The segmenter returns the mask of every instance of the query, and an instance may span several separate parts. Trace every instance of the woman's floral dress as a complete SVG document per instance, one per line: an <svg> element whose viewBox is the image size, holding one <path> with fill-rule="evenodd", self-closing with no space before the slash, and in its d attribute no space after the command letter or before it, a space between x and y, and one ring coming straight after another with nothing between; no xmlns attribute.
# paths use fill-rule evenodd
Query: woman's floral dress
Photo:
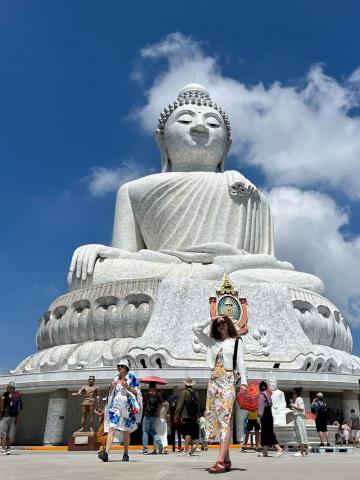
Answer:
<svg viewBox="0 0 360 480"><path fill-rule="evenodd" d="M235 399L235 381L233 371L225 370L222 350L220 350L216 359L216 363L211 375L208 386L207 394L206 411L205 416L207 421L206 436L207 440L213 440L219 434L221 442L225 440L231 422L233 407Z"/></svg>
<svg viewBox="0 0 360 480"><path fill-rule="evenodd" d="M109 394L108 403L105 414L106 421L105 431L108 431L109 428L114 427L120 431L127 431L131 433L137 429L137 423L141 422L142 399L139 383L133 373L128 372L126 376L127 382L130 387L136 390L136 395L129 391L118 382L114 388L112 388Z"/></svg>

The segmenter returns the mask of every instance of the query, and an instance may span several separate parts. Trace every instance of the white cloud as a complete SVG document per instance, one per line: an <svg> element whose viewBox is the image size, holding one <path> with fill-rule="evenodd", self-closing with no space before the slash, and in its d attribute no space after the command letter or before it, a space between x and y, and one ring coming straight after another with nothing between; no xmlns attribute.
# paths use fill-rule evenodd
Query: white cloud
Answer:
<svg viewBox="0 0 360 480"><path fill-rule="evenodd" d="M158 43L147 47L140 52L144 61L165 60L166 65L147 92L147 103L136 112L146 130L153 131L157 118L164 107L175 100L176 92L187 83L194 81L205 84L213 98L227 110L232 124L233 138L232 152L243 162L260 167L266 177L268 185L275 186L286 184L305 188L320 184L328 188L341 190L352 199L360 199L360 117L348 115L351 109L360 105L360 67L341 83L324 74L323 67L318 65L312 67L306 77L303 87L284 86L277 82L266 89L262 84L246 86L236 79L226 77L222 74L218 57L205 55L200 42L179 33L172 33Z"/></svg>
<svg viewBox="0 0 360 480"><path fill-rule="evenodd" d="M91 194L97 197L103 196L110 192L115 191L123 184L140 177L146 174L145 169L136 164L131 160L124 160L120 166L115 168L97 167L92 167L89 174L81 180L86 183Z"/></svg>
<svg viewBox="0 0 360 480"><path fill-rule="evenodd" d="M267 197L270 203L274 219L275 229L275 244L277 257L292 262L298 270L312 273L320 277L324 280L327 290L327 296L342 309L344 315L355 325L360 326L360 236L348 238L340 231L349 224L349 212L338 207L331 197L312 191L302 191L294 187L276 187L267 193Z"/></svg>

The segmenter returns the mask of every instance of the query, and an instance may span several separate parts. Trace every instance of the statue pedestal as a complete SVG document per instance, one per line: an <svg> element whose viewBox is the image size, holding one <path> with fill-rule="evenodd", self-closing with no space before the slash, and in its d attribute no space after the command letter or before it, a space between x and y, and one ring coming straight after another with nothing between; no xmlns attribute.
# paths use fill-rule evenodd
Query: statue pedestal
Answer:
<svg viewBox="0 0 360 480"><path fill-rule="evenodd" d="M96 434L93 432L74 432L72 436L69 438L68 445L68 451L93 451L97 450L96 439Z"/></svg>

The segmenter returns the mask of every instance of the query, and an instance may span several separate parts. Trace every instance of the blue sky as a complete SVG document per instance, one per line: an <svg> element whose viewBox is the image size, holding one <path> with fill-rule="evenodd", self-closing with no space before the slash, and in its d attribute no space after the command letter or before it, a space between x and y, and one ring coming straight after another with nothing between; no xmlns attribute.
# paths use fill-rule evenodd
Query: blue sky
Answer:
<svg viewBox="0 0 360 480"><path fill-rule="evenodd" d="M359 84L360 4L356 1L262 1L192 2L138 1L133 3L114 1L34 1L2 0L0 4L0 93L1 228L0 247L2 305L0 327L6 342L1 342L0 366L4 372L34 350L37 321L53 299L65 291L68 266L74 249L85 243L110 244L111 238L116 182L160 169L159 155L151 133L158 107L174 99L180 85L194 80L206 82L218 102L228 109L234 128L234 149L226 167L239 169L255 183L267 190L274 203L275 219L286 230L288 220L276 210L280 200L287 198L303 234L314 209L321 213L312 238L299 235L291 241L278 231L279 257L287 257L297 268L315 273L330 282L330 298L338 303L353 324L354 351L360 355L360 320L357 284L360 263L358 174ZM259 114L245 129L244 114L254 114L259 103L269 108L260 120ZM251 104L245 112L242 105L232 106L230 93ZM290 126L295 119L301 119L288 132L282 123L288 115ZM312 245L320 251L312 256L307 253Z"/></svg>

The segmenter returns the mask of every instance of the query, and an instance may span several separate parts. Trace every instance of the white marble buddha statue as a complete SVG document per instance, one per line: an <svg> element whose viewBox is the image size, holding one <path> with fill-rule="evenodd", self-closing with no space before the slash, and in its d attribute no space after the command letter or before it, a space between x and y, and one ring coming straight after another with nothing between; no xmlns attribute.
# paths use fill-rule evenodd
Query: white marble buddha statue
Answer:
<svg viewBox="0 0 360 480"><path fill-rule="evenodd" d="M122 185L117 193L112 246L94 245L80 246L73 254L68 280L70 289L124 279L176 276L197 279L220 280L224 272L231 273L233 281L274 282L305 288L324 294L324 285L320 279L312 275L294 271L293 266L287 262L280 262L275 258L272 219L269 206L264 196L253 184L237 171L224 171L225 160L231 145L231 133L229 120L224 111L212 101L206 89L200 84L189 84L179 92L177 100L162 112L155 135L161 154L162 172L144 177Z"/></svg>
<svg viewBox="0 0 360 480"><path fill-rule="evenodd" d="M272 397L271 395L272 403L272 413L274 421L274 426L286 426L286 414L291 411L287 406L285 397L284 392L277 388L277 381L274 377L269 380L269 385L272 392Z"/></svg>

